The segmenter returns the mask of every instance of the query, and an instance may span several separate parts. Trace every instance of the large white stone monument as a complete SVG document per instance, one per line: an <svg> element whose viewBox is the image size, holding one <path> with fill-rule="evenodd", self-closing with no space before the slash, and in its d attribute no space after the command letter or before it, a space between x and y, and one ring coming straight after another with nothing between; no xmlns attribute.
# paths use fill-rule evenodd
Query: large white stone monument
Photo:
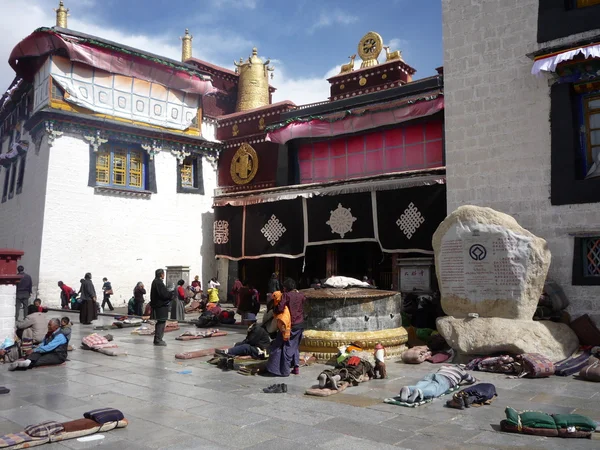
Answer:
<svg viewBox="0 0 600 450"><path fill-rule="evenodd" d="M578 339L568 325L545 321L540 322L532 320L541 294L551 261L551 256L546 241L525 230L510 216L491 209L473 206L464 206L457 209L442 222L433 236L436 270L440 288L442 309L449 316L437 319L437 328L450 346L461 353L486 355L498 352L522 353L533 352L540 353L555 361L569 356L578 346Z"/></svg>

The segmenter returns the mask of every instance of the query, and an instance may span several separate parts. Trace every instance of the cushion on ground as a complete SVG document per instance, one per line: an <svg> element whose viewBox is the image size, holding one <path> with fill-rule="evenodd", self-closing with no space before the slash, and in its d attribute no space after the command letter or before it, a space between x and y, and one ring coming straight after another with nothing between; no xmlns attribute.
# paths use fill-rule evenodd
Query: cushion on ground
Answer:
<svg viewBox="0 0 600 450"><path fill-rule="evenodd" d="M514 433L526 434L540 436L550 437L554 437L558 436L558 431L556 428L552 429L544 428L533 428L522 426L520 429L518 426L507 420L502 420L500 423L500 427L502 431Z"/></svg>
<svg viewBox="0 0 600 450"><path fill-rule="evenodd" d="M556 414L552 416L556 424L556 427L560 429L563 428L575 427L577 430L586 431L594 431L597 426L596 422L589 417L577 414Z"/></svg>
<svg viewBox="0 0 600 450"><path fill-rule="evenodd" d="M510 423L516 426L520 425L524 427L537 428L556 429L556 424L553 418L548 414L536 411L525 411L521 413L512 408L508 407L505 410L506 420Z"/></svg>
<svg viewBox="0 0 600 450"><path fill-rule="evenodd" d="M579 377L585 380L589 381L600 382L600 363L595 363L585 366L579 373Z"/></svg>
<svg viewBox="0 0 600 450"><path fill-rule="evenodd" d="M305 395L308 395L321 397L325 397L337 394L345 390L349 386L349 382L341 382L338 387L338 390L327 388L320 389L317 385L305 391Z"/></svg>
<svg viewBox="0 0 600 450"><path fill-rule="evenodd" d="M594 431L580 431L578 430L574 431L570 431L566 429L560 428L562 429L558 429L558 436L564 438L590 438L593 432Z"/></svg>
<svg viewBox="0 0 600 450"><path fill-rule="evenodd" d="M91 428L98 427L101 425L91 419L83 418L81 419L74 420L67 422L63 423L65 433L71 433L80 431L84 430L88 430Z"/></svg>
<svg viewBox="0 0 600 450"><path fill-rule="evenodd" d="M60 432L64 431L64 427L62 424L55 421L47 421L39 424L27 426L23 431L32 437L39 438L47 437Z"/></svg>
<svg viewBox="0 0 600 450"><path fill-rule="evenodd" d="M44 443L48 442L48 438L35 438L30 436L24 432L8 434L0 437L0 449L7 448L16 449L32 447L36 445L40 445Z"/></svg>
<svg viewBox="0 0 600 450"><path fill-rule="evenodd" d="M393 404L398 406L411 407L415 407L430 403L433 401L433 398L428 399L418 402L405 402L400 400L400 396L396 396L398 397L386 398L384 399L384 403ZM450 389L441 395L440 397L451 393L456 391L460 389L460 385Z"/></svg>
<svg viewBox="0 0 600 450"><path fill-rule="evenodd" d="M84 413L84 418L91 419L101 424L116 421L123 420L124 416L122 412L116 409L112 408L100 408L102 409L97 409Z"/></svg>

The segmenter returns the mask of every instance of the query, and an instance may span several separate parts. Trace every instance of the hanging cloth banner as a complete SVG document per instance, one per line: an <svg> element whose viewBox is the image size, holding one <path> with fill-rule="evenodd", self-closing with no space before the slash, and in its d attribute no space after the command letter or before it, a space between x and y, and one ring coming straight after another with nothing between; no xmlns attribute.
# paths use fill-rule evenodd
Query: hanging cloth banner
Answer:
<svg viewBox="0 0 600 450"><path fill-rule="evenodd" d="M304 224L302 199L298 198L294 200L272 202L245 206L244 258L251 259L274 256L289 258L296 258L304 255Z"/></svg>
<svg viewBox="0 0 600 450"><path fill-rule="evenodd" d="M303 199L306 205L307 232L307 245L314 245L334 243L376 241L374 231L371 193L365 192L345 195L323 196Z"/></svg>
<svg viewBox="0 0 600 450"><path fill-rule="evenodd" d="M243 227L244 207L226 206L215 208L215 218L213 224L213 240L215 248L215 256L218 258L223 258L235 260L241 259L243 255Z"/></svg>
<svg viewBox="0 0 600 450"><path fill-rule="evenodd" d="M576 48L569 49L549 55L539 56L534 62L531 73L534 75L539 76L542 71L551 72L555 72L558 65L563 62L573 60L578 55L583 55L585 59L592 58L600 58L600 44L592 44L592 45Z"/></svg>
<svg viewBox="0 0 600 450"><path fill-rule="evenodd" d="M397 190L373 192L376 203L377 239L383 251L389 253L416 253L433 254L432 243L432 237L438 226L446 218L446 185L436 185L415 187Z"/></svg>

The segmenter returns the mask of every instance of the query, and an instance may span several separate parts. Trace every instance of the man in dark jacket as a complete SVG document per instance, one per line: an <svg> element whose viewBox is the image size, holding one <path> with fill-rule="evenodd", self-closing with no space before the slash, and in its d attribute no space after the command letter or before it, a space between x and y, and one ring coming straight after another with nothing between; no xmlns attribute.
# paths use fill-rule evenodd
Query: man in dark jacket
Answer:
<svg viewBox="0 0 600 450"><path fill-rule="evenodd" d="M224 350L216 350L215 353L226 356L250 356L255 359L264 359L268 358L267 350L270 344L270 338L267 331L262 327L254 323L249 327L246 339L240 343L236 343L234 347Z"/></svg>
<svg viewBox="0 0 600 450"><path fill-rule="evenodd" d="M17 269L18 271L18 275L22 277L17 285L16 292L16 302L15 317L15 321L17 321L19 317L19 311L22 306L23 312L23 320L27 315L27 309L29 305L29 300L32 293L32 280L30 276L24 272L24 267L20 265Z"/></svg>
<svg viewBox="0 0 600 450"><path fill-rule="evenodd" d="M271 300L271 296L274 292L281 291L281 285L278 278L277 277L277 273L272 273L272 275L270 279L269 278L267 293L267 303Z"/></svg>
<svg viewBox="0 0 600 450"><path fill-rule="evenodd" d="M155 328L154 345L157 346L166 346L166 342L164 342L163 337L169 310L169 306L172 299L172 292L168 290L163 281L165 275L163 269L157 269L155 272L155 278L152 282L150 296L150 302L152 310L151 318L157 321Z"/></svg>

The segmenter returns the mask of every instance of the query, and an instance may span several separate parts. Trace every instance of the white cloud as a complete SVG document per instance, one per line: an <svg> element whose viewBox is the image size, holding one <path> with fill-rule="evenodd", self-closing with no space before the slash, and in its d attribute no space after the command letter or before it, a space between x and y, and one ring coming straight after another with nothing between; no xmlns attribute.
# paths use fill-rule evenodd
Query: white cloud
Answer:
<svg viewBox="0 0 600 450"><path fill-rule="evenodd" d="M358 17L349 14L339 9L332 11L322 12L316 22L312 26L308 28L308 32L311 33L315 32L318 29L330 26L336 24L346 25L354 23L358 21Z"/></svg>
<svg viewBox="0 0 600 450"><path fill-rule="evenodd" d="M215 6L221 8L229 7L233 7L241 9L255 9L259 0L212 0L211 3Z"/></svg>
<svg viewBox="0 0 600 450"><path fill-rule="evenodd" d="M299 105L327 101L330 94L330 85L327 79L340 72L341 66L337 66L329 70L321 77L316 76L303 78L301 77L296 78L288 74L284 64L277 67L272 85L277 88L273 100L275 102L286 100L290 100Z"/></svg>

